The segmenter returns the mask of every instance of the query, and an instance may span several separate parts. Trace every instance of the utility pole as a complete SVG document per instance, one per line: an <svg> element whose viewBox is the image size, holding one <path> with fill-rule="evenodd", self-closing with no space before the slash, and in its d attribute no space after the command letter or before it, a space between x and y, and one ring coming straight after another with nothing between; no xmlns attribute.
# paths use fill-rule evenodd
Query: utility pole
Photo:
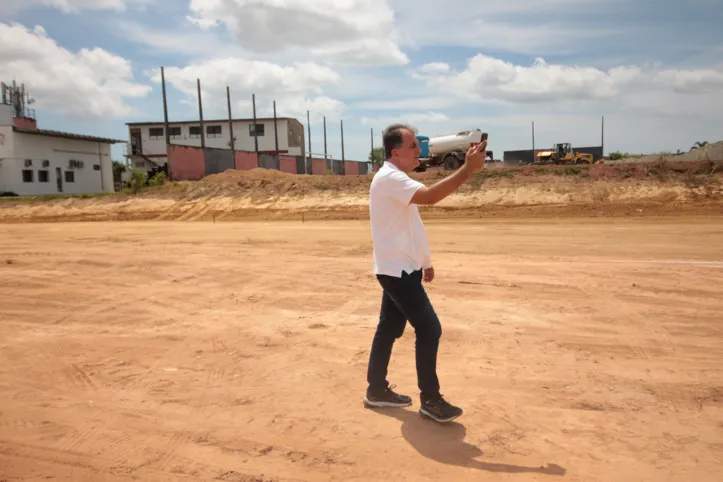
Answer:
<svg viewBox="0 0 723 482"><path fill-rule="evenodd" d="M164 126L166 150L166 157L167 169L169 177L172 181L171 157L170 159L169 150L170 138L167 102L166 87L164 71L164 67L162 65L161 69L162 79L162 93L163 97L164 117ZM102 167L102 161L101 164Z"/></svg>
<svg viewBox="0 0 723 482"><path fill-rule="evenodd" d="M232 115L230 95L230 90L228 86L226 87L227 93L228 114L229 120L230 143L231 150L234 151L235 147L234 138L233 126Z"/></svg>
<svg viewBox="0 0 723 482"><path fill-rule="evenodd" d="M274 123L275 143L275 149L278 155L279 148L278 137L277 124L277 120L276 103L274 99L273 104Z"/></svg>
<svg viewBox="0 0 723 482"><path fill-rule="evenodd" d="M309 162L311 165L311 159L312 159L311 155L312 151L311 145L311 141L310 120L310 114L308 110L307 111L307 124L308 142L309 152L308 150L309 158Z"/></svg>
<svg viewBox="0 0 723 482"><path fill-rule="evenodd" d="M532 123L532 161L534 164L535 158L535 131L534 120Z"/></svg>
<svg viewBox="0 0 723 482"><path fill-rule="evenodd" d="M255 94L252 94L253 114L254 124L253 131L255 146L255 151L258 156L259 149L258 146L258 134L256 129L257 125L256 126L257 120L256 113Z"/></svg>
<svg viewBox="0 0 723 482"><path fill-rule="evenodd" d="M323 125L324 145L324 157L326 162L328 156L327 153L327 138L326 123L326 119L324 115L323 120Z"/></svg>
<svg viewBox="0 0 723 482"><path fill-rule="evenodd" d="M203 117L202 101L201 90L200 79L197 79L198 100L199 104L200 127L201 129L201 145L202 149L205 149L205 131Z"/></svg>
<svg viewBox="0 0 723 482"><path fill-rule="evenodd" d="M343 120L340 120L341 130L341 146L342 158L342 162L346 161L345 160L344 145L344 135L343 124Z"/></svg>

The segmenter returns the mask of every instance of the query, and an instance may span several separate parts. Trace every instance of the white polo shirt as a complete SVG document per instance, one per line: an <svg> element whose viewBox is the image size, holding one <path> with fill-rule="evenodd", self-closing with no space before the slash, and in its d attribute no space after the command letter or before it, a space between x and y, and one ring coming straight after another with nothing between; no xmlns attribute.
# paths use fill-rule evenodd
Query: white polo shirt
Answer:
<svg viewBox="0 0 723 482"><path fill-rule="evenodd" d="M411 178L392 163L386 161L375 175L371 183L369 204L373 245L374 273L396 277L401 277L403 272L410 274L415 270L432 268L430 251L427 236L416 204L409 203L415 193L423 184Z"/></svg>

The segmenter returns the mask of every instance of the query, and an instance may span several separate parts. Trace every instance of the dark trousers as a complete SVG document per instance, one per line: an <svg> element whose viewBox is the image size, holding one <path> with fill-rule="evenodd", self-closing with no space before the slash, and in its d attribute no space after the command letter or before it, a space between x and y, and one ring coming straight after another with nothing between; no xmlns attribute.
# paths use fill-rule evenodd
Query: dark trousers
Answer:
<svg viewBox="0 0 723 482"><path fill-rule="evenodd" d="M422 285L422 270L409 274L403 273L401 279L379 274L377 278L383 289L380 318L372 344L368 368L367 379L371 391L383 390L388 387L387 372L394 342L401 337L408 320L415 330L416 338L416 369L421 398L425 399L439 395L440 386L436 371L438 346L442 331L440 322Z"/></svg>

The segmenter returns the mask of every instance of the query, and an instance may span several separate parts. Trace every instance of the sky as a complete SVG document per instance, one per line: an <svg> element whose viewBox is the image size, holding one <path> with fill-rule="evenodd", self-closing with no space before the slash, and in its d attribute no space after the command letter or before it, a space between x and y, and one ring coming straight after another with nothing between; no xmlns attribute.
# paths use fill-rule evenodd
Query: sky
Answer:
<svg viewBox="0 0 723 482"><path fill-rule="evenodd" d="M414 125L420 135L434 136L477 128L489 133L489 148L499 160L504 150L531 149L533 121L537 149L565 141L579 147L600 145L603 115L605 154L615 151L635 153L687 150L697 141L723 141L723 3L719 0L608 0L444 0L22 0L0 8L0 81L24 83L32 96L40 128L129 140L126 122L163 121L160 67L165 67L170 120L197 120L196 78L201 79L205 118L226 118L226 85L231 89L234 117L252 117L251 96L255 93L258 116L271 115L275 99L278 115L298 118L305 126L307 109L311 118L312 152L323 153L322 120L326 116L329 153L341 158L340 120L344 122L345 158L367 160L373 127L376 147L381 145L381 131L392 122ZM124 144L113 147L114 159L123 159Z"/></svg>

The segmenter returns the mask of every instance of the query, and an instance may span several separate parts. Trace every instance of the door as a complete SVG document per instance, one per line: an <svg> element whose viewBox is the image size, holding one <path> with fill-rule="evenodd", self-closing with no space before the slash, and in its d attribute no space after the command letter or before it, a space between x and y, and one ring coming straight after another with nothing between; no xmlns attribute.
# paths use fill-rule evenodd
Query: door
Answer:
<svg viewBox="0 0 723 482"><path fill-rule="evenodd" d="M57 191L59 192L63 192L63 190L62 169L60 167L56 167L56 175Z"/></svg>
<svg viewBox="0 0 723 482"><path fill-rule="evenodd" d="M140 129L133 129L130 131L131 147L131 155L141 155L142 151L141 133Z"/></svg>

